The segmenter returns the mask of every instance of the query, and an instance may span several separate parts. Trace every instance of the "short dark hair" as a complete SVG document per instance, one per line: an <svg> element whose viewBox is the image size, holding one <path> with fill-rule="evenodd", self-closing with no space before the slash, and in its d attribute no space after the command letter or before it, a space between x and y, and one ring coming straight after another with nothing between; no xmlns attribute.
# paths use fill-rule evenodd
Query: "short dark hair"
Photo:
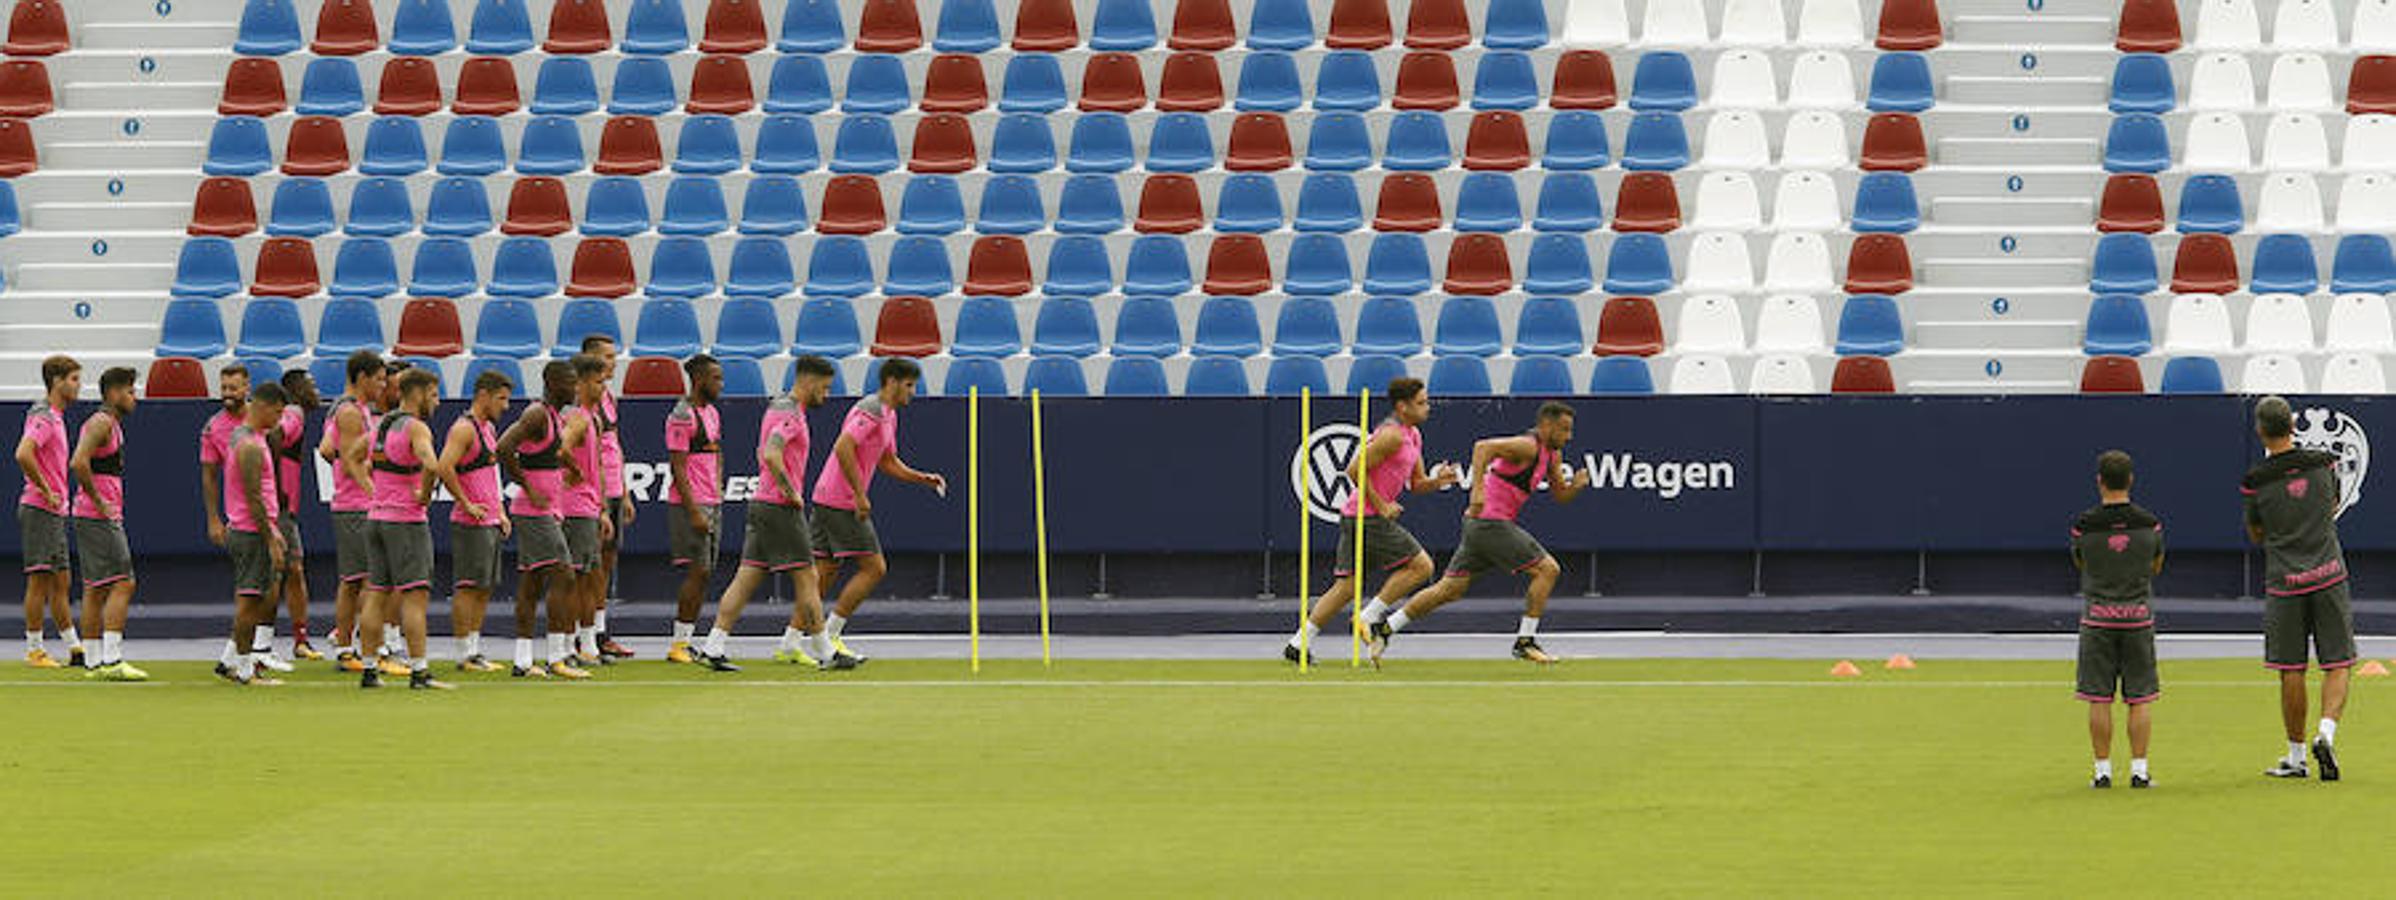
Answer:
<svg viewBox="0 0 2396 900"><path fill-rule="evenodd" d="M1422 394L1425 388L1425 382L1415 378L1402 376L1390 380L1386 389L1387 398L1394 404L1408 402Z"/></svg>
<svg viewBox="0 0 2396 900"><path fill-rule="evenodd" d="M110 368L104 371L98 381L102 393L122 387L129 389L135 385L137 374L136 369L120 366Z"/></svg>
<svg viewBox="0 0 2396 900"><path fill-rule="evenodd" d="M1549 401L1544 403L1538 408L1538 421L1545 422L1576 415L1574 409L1568 404L1558 401Z"/></svg>
<svg viewBox="0 0 2396 900"><path fill-rule="evenodd" d="M236 363L225 366L218 371L219 380L229 376L237 376L246 381L253 380L251 372L247 363Z"/></svg>
<svg viewBox="0 0 2396 900"><path fill-rule="evenodd" d="M289 401L289 397L279 384L272 382L257 386L250 394L250 401L254 403L262 403L275 406L286 405Z"/></svg>
<svg viewBox="0 0 2396 900"><path fill-rule="evenodd" d="M294 368L283 373L278 380L279 384L289 393L296 394L299 386L303 383L312 383L312 375L304 368Z"/></svg>
<svg viewBox="0 0 2396 900"><path fill-rule="evenodd" d="M617 343L615 338L604 333L592 333L585 336L580 343L579 348L581 353L596 353L599 346L603 344L608 345L613 345Z"/></svg>
<svg viewBox="0 0 2396 900"><path fill-rule="evenodd" d="M562 359L554 359L544 365L542 373L544 391L543 398L545 403L552 394L563 393L570 395L577 379L576 370L572 362Z"/></svg>
<svg viewBox="0 0 2396 900"><path fill-rule="evenodd" d="M439 377L427 369L412 368L401 374L398 383L398 388L403 394L422 389L436 389L439 384Z"/></svg>
<svg viewBox="0 0 2396 900"><path fill-rule="evenodd" d="M2262 397L2257 403L2255 410L2255 421L2258 433L2265 438L2277 439L2291 436L2294 428L2294 412L2288 401L2281 397L2274 395Z"/></svg>
<svg viewBox="0 0 2396 900"><path fill-rule="evenodd" d="M896 380L921 379L921 368L914 360L904 357L895 357L884 360L879 371L877 386L886 385Z"/></svg>
<svg viewBox="0 0 2396 900"><path fill-rule="evenodd" d="M81 364L71 356L60 354L46 357L41 364L40 370L45 390L52 388L59 382L82 369Z"/></svg>
<svg viewBox="0 0 2396 900"><path fill-rule="evenodd" d="M493 391L507 392L513 389L513 380L504 372L494 369L486 369L477 375L473 388L477 394Z"/></svg>
<svg viewBox="0 0 2396 900"><path fill-rule="evenodd" d="M385 364L380 354L373 350L361 349L350 354L345 364L347 383L354 385L362 379L385 371Z"/></svg>
<svg viewBox="0 0 2396 900"><path fill-rule="evenodd" d="M682 363L682 367L687 377L695 382L707 368L720 365L719 361L707 354L701 353L687 359Z"/></svg>
<svg viewBox="0 0 2396 900"><path fill-rule="evenodd" d="M569 359L577 379L592 377L604 374L606 370L606 363L593 353L584 352L576 354Z"/></svg>
<svg viewBox="0 0 2396 900"><path fill-rule="evenodd" d="M815 355L805 355L797 358L792 365L793 378L800 376L813 376L831 378L836 375L836 369L828 359Z"/></svg>
<svg viewBox="0 0 2396 900"><path fill-rule="evenodd" d="M2102 486L2107 490L2116 491L2123 491L2130 488L2134 471L2132 456L2121 450L2108 450L2098 457L2098 472Z"/></svg>

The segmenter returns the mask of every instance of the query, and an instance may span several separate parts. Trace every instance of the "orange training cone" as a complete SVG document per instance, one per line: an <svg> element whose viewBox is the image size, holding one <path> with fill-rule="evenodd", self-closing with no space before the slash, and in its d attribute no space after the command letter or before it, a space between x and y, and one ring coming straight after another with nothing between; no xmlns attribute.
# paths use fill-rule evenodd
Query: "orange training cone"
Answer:
<svg viewBox="0 0 2396 900"><path fill-rule="evenodd" d="M1884 667L1890 670L1911 670L1916 668L1916 664L1907 654L1898 653L1889 657Z"/></svg>
<svg viewBox="0 0 2396 900"><path fill-rule="evenodd" d="M2378 660L2367 660L2359 669L2359 674L2365 677L2384 677L2390 674L2389 669Z"/></svg>
<svg viewBox="0 0 2396 900"><path fill-rule="evenodd" d="M1830 674L1835 677L1860 677L1861 671L1853 662L1846 660L1841 660L1831 668Z"/></svg>

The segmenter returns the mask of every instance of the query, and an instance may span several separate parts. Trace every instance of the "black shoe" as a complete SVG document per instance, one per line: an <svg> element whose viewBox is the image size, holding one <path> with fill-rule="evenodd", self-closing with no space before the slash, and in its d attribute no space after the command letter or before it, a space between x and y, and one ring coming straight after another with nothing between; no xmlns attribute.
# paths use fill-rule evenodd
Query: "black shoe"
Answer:
<svg viewBox="0 0 2396 900"><path fill-rule="evenodd" d="M71 651L67 667L73 669L87 669L86 655L85 651L79 647L75 647Z"/></svg>
<svg viewBox="0 0 2396 900"><path fill-rule="evenodd" d="M1523 636L1517 638L1512 647L1511 653L1514 658L1545 665L1555 663L1558 659L1541 648L1534 637Z"/></svg>
<svg viewBox="0 0 2396 900"><path fill-rule="evenodd" d="M2130 787L2134 789L2147 789L2152 787L2152 781L2147 775L2133 774L2130 780Z"/></svg>
<svg viewBox="0 0 2396 900"><path fill-rule="evenodd" d="M242 678L234 668L219 661L214 667L214 674L227 681L236 684L246 684L246 679Z"/></svg>
<svg viewBox="0 0 2396 900"><path fill-rule="evenodd" d="M539 665L528 667L511 664L510 671L511 676L515 678L548 678L547 668Z"/></svg>
<svg viewBox="0 0 2396 900"><path fill-rule="evenodd" d="M2309 777L2309 772L2306 766L2300 762L2292 762L2282 758L2272 767L2266 770L2264 774L2270 777L2288 779L2303 779Z"/></svg>
<svg viewBox="0 0 2396 900"><path fill-rule="evenodd" d="M819 664L819 671L847 671L856 669L863 665L865 659L845 652L836 652L831 659Z"/></svg>
<svg viewBox="0 0 2396 900"><path fill-rule="evenodd" d="M728 657L721 655L711 655L702 653L696 657L696 661L704 667L713 671L730 673L741 671L741 667L733 663Z"/></svg>
<svg viewBox="0 0 2396 900"><path fill-rule="evenodd" d="M359 686L363 689L376 689L382 687L381 674L378 666L369 665L361 674Z"/></svg>
<svg viewBox="0 0 2396 900"><path fill-rule="evenodd" d="M2113 783L2112 778L2109 774L2099 774L2093 778L2090 786L2094 789L2110 789Z"/></svg>
<svg viewBox="0 0 2396 900"><path fill-rule="evenodd" d="M2340 780L2340 773L2333 745L2325 738L2316 737L2311 746L2312 755L2318 767L2318 779L2325 782Z"/></svg>
<svg viewBox="0 0 2396 900"><path fill-rule="evenodd" d="M1320 661L1311 652L1301 651L1298 646L1285 644L1282 653L1284 660L1294 665L1313 666L1321 666Z"/></svg>
<svg viewBox="0 0 2396 900"><path fill-rule="evenodd" d="M433 678L429 670L416 670L411 673L408 686L410 690L451 690L455 687L448 683L439 681Z"/></svg>

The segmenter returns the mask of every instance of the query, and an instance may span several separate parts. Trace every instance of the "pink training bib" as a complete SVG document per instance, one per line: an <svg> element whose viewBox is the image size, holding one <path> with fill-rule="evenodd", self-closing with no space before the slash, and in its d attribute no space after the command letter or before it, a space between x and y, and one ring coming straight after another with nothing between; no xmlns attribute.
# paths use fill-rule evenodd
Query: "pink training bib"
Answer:
<svg viewBox="0 0 2396 900"><path fill-rule="evenodd" d="M409 424L417 420L407 413L394 413L379 424L374 440L372 467L374 495L369 515L371 521L406 523L426 522L426 505L417 498L423 474L422 461L415 452L409 437Z"/></svg>
<svg viewBox="0 0 2396 900"><path fill-rule="evenodd" d="M112 416L110 422L110 435L100 447L96 448L90 462L93 485L97 492L99 500L105 501L109 507L108 520L121 521L123 517L123 494L121 474L123 470L123 430L120 423ZM73 516L95 519L102 518L91 492L78 492L72 499Z"/></svg>
<svg viewBox="0 0 2396 900"><path fill-rule="evenodd" d="M602 393L599 415L594 423L599 429L599 443L604 474L604 495L609 499L623 497L626 492L624 473L624 457L618 421L617 400L611 390Z"/></svg>
<svg viewBox="0 0 2396 900"><path fill-rule="evenodd" d="M780 458L786 474L794 489L802 483L811 439L804 408L796 401L785 395L772 400L762 420L757 450L760 483L753 496L768 504L798 506L801 498L786 495L780 484L765 467L762 462L772 451L772 442L778 437L781 442Z"/></svg>
<svg viewBox="0 0 2396 900"><path fill-rule="evenodd" d="M330 508L336 512L366 512L372 507L373 490L370 484L363 484L353 480L339 458L337 419L343 407L355 408L361 417L361 426L370 443L378 425L378 418L371 408L354 400L344 399L327 417L323 427L324 441L335 444L336 456L332 467L334 490Z"/></svg>
<svg viewBox="0 0 2396 900"><path fill-rule="evenodd" d="M242 426L236 428L229 436L223 487L225 507L230 527L244 532L261 533L280 512L279 495L271 451L263 434ZM261 511L252 509L243 486L238 454L243 447L256 447L260 458L259 477L259 494L264 507Z"/></svg>
<svg viewBox="0 0 2396 900"><path fill-rule="evenodd" d="M869 489L880 461L895 450L897 419L896 411L885 408L878 397L868 396L856 402L845 416L842 433L852 438L859 483L851 487L836 457L829 458L814 486L812 500L819 505L850 510L855 510L857 495Z"/></svg>
<svg viewBox="0 0 2396 900"><path fill-rule="evenodd" d="M1421 440L1419 429L1401 425L1394 421L1385 421L1375 433L1375 437L1389 429L1398 428L1403 439L1399 450L1378 462L1367 475L1368 482L1384 501L1395 502L1411 483L1412 476L1421 458ZM1363 501L1362 492L1351 492L1351 496L1342 510L1343 514L1352 517L1357 515Z"/></svg>
<svg viewBox="0 0 2396 900"><path fill-rule="evenodd" d="M549 424L544 437L538 442L526 442L518 445L517 452L526 490L520 491L510 506L509 514L527 517L559 517L564 492L559 445L562 420L544 404L536 402L523 413L528 416L538 411L549 415ZM531 495L535 489L546 498L546 504L535 504Z"/></svg>
<svg viewBox="0 0 2396 900"><path fill-rule="evenodd" d="M695 501L703 505L716 505L721 503L721 436L720 413L715 405L694 406L686 399L677 404L665 421L665 443L668 451L686 453L686 473ZM682 497L669 478L667 499L669 503L682 503Z"/></svg>
<svg viewBox="0 0 2396 900"><path fill-rule="evenodd" d="M1556 458L1555 452L1541 445L1533 461L1526 463L1512 463L1503 459L1492 461L1484 475L1481 520L1513 521L1539 482L1550 470Z"/></svg>
<svg viewBox="0 0 2396 900"><path fill-rule="evenodd" d="M498 526L505 515L503 490L495 452L496 437L491 423L469 416L468 420L474 432L475 442L458 465L458 478L464 490L464 498L484 507L484 515L478 519L468 516L463 502L454 505L451 517L453 523L483 526Z"/></svg>
<svg viewBox="0 0 2396 900"><path fill-rule="evenodd" d="M603 467L601 437L597 432L595 418L590 412L580 407L570 407L564 411L564 424L561 429L577 421L588 423L591 427L578 447L574 448L567 463L575 467L582 475L580 483L565 486L560 504L560 512L568 518L597 518L603 514L604 506L602 489Z"/></svg>

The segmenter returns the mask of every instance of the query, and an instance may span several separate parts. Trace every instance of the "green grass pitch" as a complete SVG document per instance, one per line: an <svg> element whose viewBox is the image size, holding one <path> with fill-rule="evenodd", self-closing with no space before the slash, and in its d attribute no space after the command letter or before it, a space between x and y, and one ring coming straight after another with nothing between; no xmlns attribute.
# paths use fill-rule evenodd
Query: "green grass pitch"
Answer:
<svg viewBox="0 0 2396 900"><path fill-rule="evenodd" d="M2385 680L2360 679L2342 742L2345 782L2274 782L2258 774L2281 747L2271 677L2248 661L2166 662L2154 757L2157 790L2088 790L2083 706L2071 699L2068 662L1923 662L1921 670L1829 679L1826 661L1576 660L1545 670L1510 662L1395 661L1381 673L1336 667L1307 675L1267 662L992 662L974 677L961 662L882 661L840 677L758 663L734 677L649 661L610 668L593 684L523 684L478 676L439 696L389 689L367 697L316 664L282 688L242 690L214 682L201 663L154 664L151 686L86 685L19 668L0 672L0 791L15 807L0 828L6 892L217 896L279 892L442 896L660 893L998 896L1179 895L1472 895L2307 894L2368 885L2396 870L2388 838L2396 749L2374 701Z"/></svg>

